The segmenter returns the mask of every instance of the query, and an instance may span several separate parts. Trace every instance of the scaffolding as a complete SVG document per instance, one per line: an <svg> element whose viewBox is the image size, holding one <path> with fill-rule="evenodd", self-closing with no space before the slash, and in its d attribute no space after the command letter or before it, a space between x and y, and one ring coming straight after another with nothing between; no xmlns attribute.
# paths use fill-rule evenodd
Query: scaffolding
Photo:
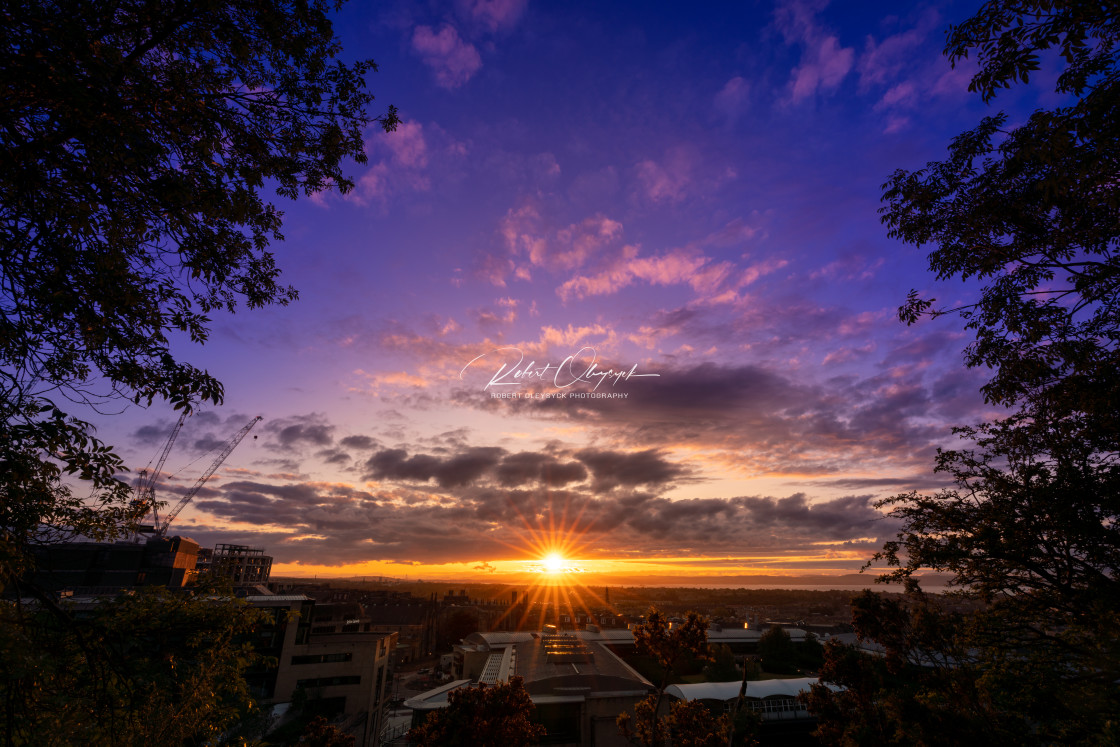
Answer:
<svg viewBox="0 0 1120 747"><path fill-rule="evenodd" d="M234 544L217 544L214 550L211 562L211 571L216 575L228 577L237 585L265 584L269 580L272 562L272 557L265 554L263 549Z"/></svg>

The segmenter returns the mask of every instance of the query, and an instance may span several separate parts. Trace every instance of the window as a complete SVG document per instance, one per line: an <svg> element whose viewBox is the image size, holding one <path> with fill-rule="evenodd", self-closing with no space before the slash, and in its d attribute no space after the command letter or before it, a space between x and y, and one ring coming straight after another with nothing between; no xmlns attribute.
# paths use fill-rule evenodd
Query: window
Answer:
<svg viewBox="0 0 1120 747"><path fill-rule="evenodd" d="M313 678L297 680L297 688L302 688L306 689L311 688L344 685L356 685L361 683L361 675L351 675L349 676L340 676Z"/></svg>
<svg viewBox="0 0 1120 747"><path fill-rule="evenodd" d="M347 652L345 653L336 653L305 655L296 655L291 658L291 665L299 665L329 663L347 662L351 662L354 654Z"/></svg>

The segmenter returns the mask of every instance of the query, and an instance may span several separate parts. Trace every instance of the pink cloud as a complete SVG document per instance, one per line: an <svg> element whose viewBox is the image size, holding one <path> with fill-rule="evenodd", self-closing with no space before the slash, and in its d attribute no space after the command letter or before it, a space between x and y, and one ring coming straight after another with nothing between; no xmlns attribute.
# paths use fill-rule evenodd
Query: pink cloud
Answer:
<svg viewBox="0 0 1120 747"><path fill-rule="evenodd" d="M740 300L738 291L761 277L785 266L787 260L769 260L743 270L735 281L736 267L730 262L715 262L694 248L677 248L656 256L638 257L638 247L627 246L622 256L608 268L596 274L573 277L559 287L556 292L564 301L614 293L641 280L654 286L687 285L697 293L700 301L707 304L730 303Z"/></svg>
<svg viewBox="0 0 1120 747"><path fill-rule="evenodd" d="M710 234L700 242L702 246L713 246L721 248L742 244L759 235L765 235L764 230L757 225L748 224L743 218L735 218L720 229ZM754 210L751 217L758 224L763 218L769 216Z"/></svg>
<svg viewBox="0 0 1120 747"><path fill-rule="evenodd" d="M679 202L686 197L686 188L691 182L691 165L687 159L677 156L663 165L650 160L641 161L636 168L637 179L646 197L653 202Z"/></svg>
<svg viewBox="0 0 1120 747"><path fill-rule="evenodd" d="M794 70L791 95L795 103L814 95L819 90L836 88L853 67L854 49L840 47L838 39L834 36L828 36L816 43L803 58L803 63Z"/></svg>
<svg viewBox="0 0 1120 747"><path fill-rule="evenodd" d="M516 209L511 209L499 224L499 232L509 254L515 257L525 257L531 266L543 267L554 270L569 270L579 268L593 259L610 253L622 234L622 224L600 214L595 215L551 233L545 226L541 215L535 206L528 204Z"/></svg>
<svg viewBox="0 0 1120 747"><path fill-rule="evenodd" d="M885 85L900 75L902 70L914 64L917 48L921 47L930 32L940 24L940 19L936 10L929 10L923 14L914 28L887 37L878 43L870 35L866 41L865 49L859 60L860 88L866 90L873 86Z"/></svg>
<svg viewBox="0 0 1120 747"><path fill-rule="evenodd" d="M909 128L911 121L908 116L891 115L888 119L883 131L884 134L894 134L905 131Z"/></svg>
<svg viewBox="0 0 1120 747"><path fill-rule="evenodd" d="M547 264L564 269L571 269L581 267L591 258L604 252L609 245L617 241L622 236L622 224L601 215L595 215L558 232L556 238L556 247L552 252L532 254L531 258L534 264L543 265Z"/></svg>
<svg viewBox="0 0 1120 747"><path fill-rule="evenodd" d="M750 92L750 85L744 78L737 76L729 80L714 98L715 109L729 121L734 122L745 112Z"/></svg>
<svg viewBox="0 0 1120 747"><path fill-rule="evenodd" d="M378 140L388 152L392 161L396 165L408 168L422 168L428 165L428 144L423 131L423 124L416 122L405 122L400 124L395 132L388 133L382 138Z"/></svg>
<svg viewBox="0 0 1120 747"><path fill-rule="evenodd" d="M503 31L512 28L520 18L526 8L527 0L464 0L459 4L460 10L464 16L479 24L491 32Z"/></svg>
<svg viewBox="0 0 1120 747"><path fill-rule="evenodd" d="M431 183L426 171L429 164L430 147L424 125L418 122L403 122L394 133L378 133L367 142L367 151L370 155L370 165L356 181L356 189L346 197L350 200L362 205L377 199L383 200L393 193L405 191L424 192L430 189ZM450 147L451 151L462 144L454 143Z"/></svg>
<svg viewBox="0 0 1120 747"><path fill-rule="evenodd" d="M944 70L931 87L931 92L937 95L961 97L967 95L969 85L978 68L974 60L965 60L957 63L956 67Z"/></svg>
<svg viewBox="0 0 1120 747"><path fill-rule="evenodd" d="M461 38L456 30L448 25L444 25L437 34L430 26L419 26L415 29L412 40L412 48L433 71L438 85L448 89L455 89L467 82L482 66L480 55L475 47Z"/></svg>
<svg viewBox="0 0 1120 747"><path fill-rule="evenodd" d="M837 37L828 33L818 25L815 16L827 6L827 0L813 2L803 1L784 2L775 9L775 22L788 44L800 44L803 49L801 64L793 70L791 78L791 100L796 103L828 89L837 88L854 65L854 50L849 47L842 47Z"/></svg>

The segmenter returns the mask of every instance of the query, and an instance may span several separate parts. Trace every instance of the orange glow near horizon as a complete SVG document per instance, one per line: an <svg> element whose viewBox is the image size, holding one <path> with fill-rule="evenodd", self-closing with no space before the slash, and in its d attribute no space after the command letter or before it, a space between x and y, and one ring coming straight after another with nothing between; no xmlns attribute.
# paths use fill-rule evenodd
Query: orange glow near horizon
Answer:
<svg viewBox="0 0 1120 747"><path fill-rule="evenodd" d="M859 552L822 554L817 556L755 556L744 558L695 556L685 557L614 558L598 557L592 552L549 550L527 550L519 547L515 557L435 564L380 561L335 565L275 562L272 567L273 575L299 577L379 577L422 581L466 580L480 582L552 585L570 585L581 579L581 583L642 584L650 577L678 577L682 583L695 576L717 577L722 576L825 576L857 573L866 558ZM554 552L561 561L547 560ZM826 559L830 561L826 567L819 562Z"/></svg>
<svg viewBox="0 0 1120 747"><path fill-rule="evenodd" d="M541 561L544 571L550 573L559 573L564 571L568 563L563 556L558 553L554 552L545 556Z"/></svg>

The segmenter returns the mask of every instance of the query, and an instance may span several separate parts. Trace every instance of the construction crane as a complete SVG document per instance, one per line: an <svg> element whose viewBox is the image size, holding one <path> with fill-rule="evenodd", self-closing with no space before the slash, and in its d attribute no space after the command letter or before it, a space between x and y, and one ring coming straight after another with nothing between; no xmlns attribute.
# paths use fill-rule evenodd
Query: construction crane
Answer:
<svg viewBox="0 0 1120 747"><path fill-rule="evenodd" d="M264 418L257 416L244 426L225 446L210 466L198 479L192 487L188 490L169 514L161 526L157 523L155 533L157 537L165 537L170 524L181 511L193 498L203 485L207 481L254 426Z"/></svg>
<svg viewBox="0 0 1120 747"><path fill-rule="evenodd" d="M147 468L141 471L137 487L137 495L132 505L138 509L138 516L142 518L150 509L153 516L153 526L158 526L154 489L170 451L189 413L184 411L171 431L153 470L149 473Z"/></svg>

